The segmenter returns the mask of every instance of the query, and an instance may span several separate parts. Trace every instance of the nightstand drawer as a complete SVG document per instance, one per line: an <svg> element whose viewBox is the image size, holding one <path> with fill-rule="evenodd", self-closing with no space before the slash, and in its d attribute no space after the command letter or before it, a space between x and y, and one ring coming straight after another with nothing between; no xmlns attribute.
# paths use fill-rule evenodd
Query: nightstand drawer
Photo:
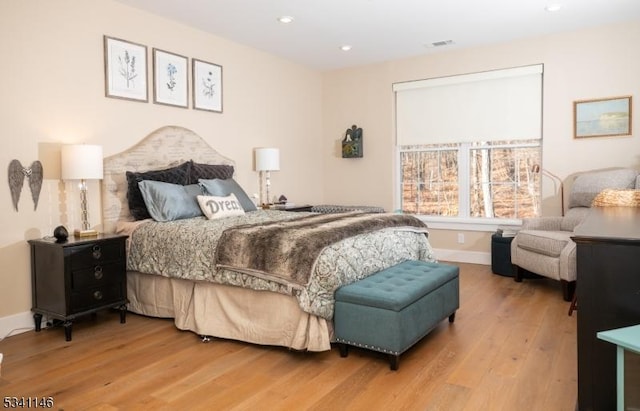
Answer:
<svg viewBox="0 0 640 411"><path fill-rule="evenodd" d="M122 241L110 241L106 242L100 242L73 247L71 250L70 259L71 263L70 266L72 270L82 268L113 261L124 260L125 256L125 250Z"/></svg>
<svg viewBox="0 0 640 411"><path fill-rule="evenodd" d="M74 290L78 290L90 287L98 287L107 284L116 283L120 283L124 281L124 263L111 263L103 265L98 264L88 268L72 271L72 281L71 288Z"/></svg>
<svg viewBox="0 0 640 411"><path fill-rule="evenodd" d="M122 291L124 286L120 283L116 283L100 287L91 288L78 291L71 292L71 309L72 313L76 313L88 310L93 308L110 304L116 302L125 298Z"/></svg>

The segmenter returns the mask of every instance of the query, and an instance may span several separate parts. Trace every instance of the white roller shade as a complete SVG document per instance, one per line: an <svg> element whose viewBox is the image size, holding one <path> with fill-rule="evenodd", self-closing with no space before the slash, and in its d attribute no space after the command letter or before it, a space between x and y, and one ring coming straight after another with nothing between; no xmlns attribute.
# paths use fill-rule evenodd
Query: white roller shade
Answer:
<svg viewBox="0 0 640 411"><path fill-rule="evenodd" d="M403 145L456 143L474 141L533 139L541 138L542 120L542 65L523 67L393 84L393 89L396 94L396 111L397 145Z"/></svg>

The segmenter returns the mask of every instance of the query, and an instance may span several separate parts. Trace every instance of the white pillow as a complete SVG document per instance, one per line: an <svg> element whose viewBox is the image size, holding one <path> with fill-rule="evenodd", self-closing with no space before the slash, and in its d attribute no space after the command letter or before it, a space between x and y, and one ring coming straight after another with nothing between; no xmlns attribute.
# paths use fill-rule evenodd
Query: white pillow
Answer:
<svg viewBox="0 0 640 411"><path fill-rule="evenodd" d="M226 196L209 196L199 195L196 197L202 211L208 219L215 219L241 215L245 214L244 210L241 204L236 197L233 193Z"/></svg>

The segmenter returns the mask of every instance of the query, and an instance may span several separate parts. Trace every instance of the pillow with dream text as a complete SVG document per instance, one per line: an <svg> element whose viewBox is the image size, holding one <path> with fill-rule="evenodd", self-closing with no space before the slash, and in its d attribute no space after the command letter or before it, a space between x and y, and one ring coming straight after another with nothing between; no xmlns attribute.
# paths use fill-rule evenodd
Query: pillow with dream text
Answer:
<svg viewBox="0 0 640 411"><path fill-rule="evenodd" d="M163 222L196 217L203 215L197 200L197 196L203 193L202 189L198 184L184 185L148 180L144 180L138 183L140 191L145 203L147 211L154 220Z"/></svg>
<svg viewBox="0 0 640 411"><path fill-rule="evenodd" d="M213 179L209 180L200 178L199 183L203 188L206 194L214 196L226 196L233 193L242 206L245 212L254 211L258 209L251 199L237 182L231 178L227 179Z"/></svg>
<svg viewBox="0 0 640 411"><path fill-rule="evenodd" d="M241 215L245 214L244 209L234 194L230 194L227 196L214 196L198 195L197 200L203 213L209 220Z"/></svg>

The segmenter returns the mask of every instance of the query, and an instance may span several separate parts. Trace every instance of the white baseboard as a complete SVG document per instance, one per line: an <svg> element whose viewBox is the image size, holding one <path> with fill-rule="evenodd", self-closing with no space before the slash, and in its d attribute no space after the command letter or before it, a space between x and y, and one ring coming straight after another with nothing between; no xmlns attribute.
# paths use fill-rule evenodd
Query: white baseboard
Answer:
<svg viewBox="0 0 640 411"><path fill-rule="evenodd" d="M454 262L469 263L487 265L491 265L491 254L487 252L466 251L462 250L440 249L434 249L434 253L438 260Z"/></svg>
<svg viewBox="0 0 640 411"><path fill-rule="evenodd" d="M4 317L0 317L0 339L13 335L32 330L35 328L33 314L29 311L26 312L20 313Z"/></svg>

